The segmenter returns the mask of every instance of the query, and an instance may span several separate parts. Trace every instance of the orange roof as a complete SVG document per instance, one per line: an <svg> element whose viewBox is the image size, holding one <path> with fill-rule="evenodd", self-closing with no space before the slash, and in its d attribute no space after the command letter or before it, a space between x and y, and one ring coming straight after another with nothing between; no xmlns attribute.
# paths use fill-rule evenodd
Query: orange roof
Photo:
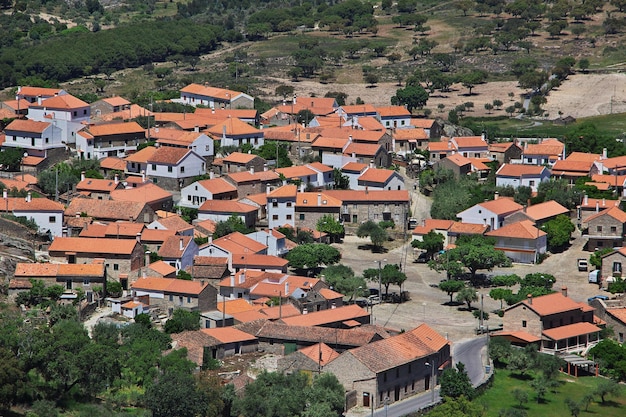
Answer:
<svg viewBox="0 0 626 417"><path fill-rule="evenodd" d="M197 281L193 281L169 278L147 277L145 278L139 278L138 280L131 284L131 289L136 290L156 291L159 292L198 295L210 284Z"/></svg>
<svg viewBox="0 0 626 417"><path fill-rule="evenodd" d="M221 302L217 303L217 310L221 312L225 312L227 314L231 315L237 313L253 310L256 308L247 301L243 299L234 299L232 300L226 300L225 302Z"/></svg>
<svg viewBox="0 0 626 417"><path fill-rule="evenodd" d="M359 114L376 113L377 111L376 109L373 105L369 104L361 104L357 105L347 105L341 106L341 108L345 113L359 115Z"/></svg>
<svg viewBox="0 0 626 417"><path fill-rule="evenodd" d="M141 237L141 241L144 243L155 243L164 242L167 238L176 234L176 230L171 230L147 229L147 228L143 230Z"/></svg>
<svg viewBox="0 0 626 417"><path fill-rule="evenodd" d="M10 189L14 188L14 187L19 190L28 189L30 189L30 184L26 181L22 181L20 175L19 177L20 179L0 178L0 183L4 184L5 188Z"/></svg>
<svg viewBox="0 0 626 417"><path fill-rule="evenodd" d="M218 287L237 288L250 288L252 287L267 277L281 277L285 275L281 273L277 274L256 270L240 270L232 275L221 280Z"/></svg>
<svg viewBox="0 0 626 417"><path fill-rule="evenodd" d="M228 182L223 178L215 178L213 179L203 180L197 181L197 185L202 187L214 195L228 193L236 192L237 188Z"/></svg>
<svg viewBox="0 0 626 417"><path fill-rule="evenodd" d="M341 207L342 201L333 197L329 196L324 193L308 192L301 192L296 194L296 206L301 207Z"/></svg>
<svg viewBox="0 0 626 417"><path fill-rule="evenodd" d="M172 194L151 182L146 182L136 187L128 189L119 189L115 190L110 193L111 199L115 201L122 201L143 202L149 204L172 198Z"/></svg>
<svg viewBox="0 0 626 417"><path fill-rule="evenodd" d="M294 185L289 184L291 185L285 185L274 190L268 195L268 198L295 198L297 193L297 187Z"/></svg>
<svg viewBox="0 0 626 417"><path fill-rule="evenodd" d="M262 313L271 320L274 320L301 315L300 309L299 311L292 303L288 303L281 306L263 307L258 311Z"/></svg>
<svg viewBox="0 0 626 417"><path fill-rule="evenodd" d="M564 160L571 161L590 162L594 162L599 160L603 158L601 154L588 153L578 152L573 152Z"/></svg>
<svg viewBox="0 0 626 417"><path fill-rule="evenodd" d="M140 133L144 136L144 130L138 123L134 122L125 122L121 123L111 123L96 125L90 125L88 129L91 134L95 137L100 136L114 135L118 135L134 133Z"/></svg>
<svg viewBox="0 0 626 417"><path fill-rule="evenodd" d="M456 151L456 149L455 145L450 142L446 141L439 141L435 142L429 142L427 149L431 152L451 152Z"/></svg>
<svg viewBox="0 0 626 417"><path fill-rule="evenodd" d="M341 138L321 136L313 141L312 146L319 148L326 148L342 150L345 147L349 140L348 138Z"/></svg>
<svg viewBox="0 0 626 417"><path fill-rule="evenodd" d="M109 193L119 187L122 187L121 183L117 183L113 180L105 179L90 178L86 178L79 182L76 186L76 191L92 191L109 192Z"/></svg>
<svg viewBox="0 0 626 417"><path fill-rule="evenodd" d="M224 162L232 164L246 164L252 161L256 158L260 158L257 155L238 152L233 152L223 159Z"/></svg>
<svg viewBox="0 0 626 417"><path fill-rule="evenodd" d="M218 118L226 119L230 117L233 117L241 119L256 119L258 112L256 109L232 109L226 108L222 109L218 108L196 108L194 115L201 116L220 117Z"/></svg>
<svg viewBox="0 0 626 417"><path fill-rule="evenodd" d="M100 200L85 198L74 198L65 211L65 216L74 216L78 213L84 213L88 216L99 219L116 220L121 220L138 219L146 204L134 202L106 200Z"/></svg>
<svg viewBox="0 0 626 417"><path fill-rule="evenodd" d="M555 139L545 139L542 143L536 144L529 144L525 147L523 151L523 155L546 155L554 157L560 156L564 151L564 144L559 141Z"/></svg>
<svg viewBox="0 0 626 417"><path fill-rule="evenodd" d="M1 102L3 103L8 107L15 111L20 110L24 110L28 109L31 103L27 100L23 99L18 99L20 100L9 100Z"/></svg>
<svg viewBox="0 0 626 417"><path fill-rule="evenodd" d="M201 329L200 331L208 335L213 337L219 341L224 344L231 343L248 341L252 341L256 340L256 337L237 329L230 327L220 327L222 328Z"/></svg>
<svg viewBox="0 0 626 417"><path fill-rule="evenodd" d="M569 338L587 334L600 332L602 330L600 328L591 323L585 322L581 322L572 324L558 327L542 331L542 334L550 339L557 341L560 340L569 339Z"/></svg>
<svg viewBox="0 0 626 417"><path fill-rule="evenodd" d="M446 157L445 159L451 162L460 167L468 165L471 165L471 161L466 157L465 157L459 153L455 153Z"/></svg>
<svg viewBox="0 0 626 417"><path fill-rule="evenodd" d="M616 220L621 223L626 223L626 213L621 210L617 206L613 206L589 217L585 221L586 223L606 215L610 216Z"/></svg>
<svg viewBox="0 0 626 417"><path fill-rule="evenodd" d="M135 237L143 231L145 226L143 223L138 223L123 221L116 222L112 222L107 225L104 232L106 236L118 236ZM89 226L91 229L94 225Z"/></svg>
<svg viewBox="0 0 626 417"><path fill-rule="evenodd" d="M360 173L367 169L369 165L368 164L353 162L348 162L342 167L342 171L347 171Z"/></svg>
<svg viewBox="0 0 626 417"><path fill-rule="evenodd" d="M327 300L332 300L334 299L343 298L343 294L340 293L332 290L328 288L322 288L318 291L320 295L321 295Z"/></svg>
<svg viewBox="0 0 626 417"><path fill-rule="evenodd" d="M602 162L605 168L612 169L620 168L626 166L626 156L618 156L620 157L615 157L606 159L602 161Z"/></svg>
<svg viewBox="0 0 626 417"><path fill-rule="evenodd" d="M51 97L56 95L60 93L62 89L55 88L35 87L28 86L24 86L19 88L17 92L18 96L28 96L35 97L39 96L46 97Z"/></svg>
<svg viewBox="0 0 626 417"><path fill-rule="evenodd" d="M541 316L546 316L578 309L581 308L579 304L570 298L565 296L560 292L554 293L537 297L533 297L530 303L528 299L522 301L514 306L508 307L505 311L509 310L520 304L523 304L534 311Z"/></svg>
<svg viewBox="0 0 626 417"><path fill-rule="evenodd" d="M247 213L256 212L258 208L244 203L240 203L236 201L232 200L206 200L198 209L199 212L206 212L229 213L233 214L238 213Z"/></svg>
<svg viewBox="0 0 626 417"><path fill-rule="evenodd" d="M338 357L339 357L339 353L338 353L330 347L324 343L320 343L307 347L297 350L315 362L322 366L324 366L332 361Z"/></svg>
<svg viewBox="0 0 626 417"><path fill-rule="evenodd" d="M418 358L426 357L438 352L450 342L424 323L415 329L347 351L372 371L378 373L391 369L412 361Z"/></svg>
<svg viewBox="0 0 626 417"><path fill-rule="evenodd" d="M565 214L569 213L569 210L561 205L557 202L553 200L534 205L528 207L525 212L527 216L534 220L539 220L548 218L556 216L561 214Z"/></svg>
<svg viewBox="0 0 626 417"><path fill-rule="evenodd" d="M331 167L320 162L313 162L308 164L307 165L307 166L321 172L331 172L333 171L333 167Z"/></svg>
<svg viewBox="0 0 626 417"><path fill-rule="evenodd" d="M511 338L519 340L528 343L536 343L541 341L540 337L535 336L523 331L517 331L509 332L499 331L501 332L492 333L492 336L497 336L507 338Z"/></svg>
<svg viewBox="0 0 626 417"><path fill-rule="evenodd" d="M285 324L296 326L315 326L344 321L358 318L369 317L369 313L357 305L349 305L331 309L314 312L303 315L286 318L282 320Z"/></svg>
<svg viewBox="0 0 626 417"><path fill-rule="evenodd" d="M498 199L480 203L478 205L498 215L503 215L515 212L520 210L523 208L520 204L516 203L512 200L507 198L498 198Z"/></svg>
<svg viewBox="0 0 626 417"><path fill-rule="evenodd" d="M505 225L495 230L490 231L485 234L486 236L501 237L520 239L535 239L547 235L545 232L535 227L532 222L528 220L524 220L516 223Z"/></svg>
<svg viewBox="0 0 626 417"><path fill-rule="evenodd" d="M427 129L431 128L435 123L435 119L430 119L412 118L411 121L411 125L415 126L416 127Z"/></svg>
<svg viewBox="0 0 626 417"><path fill-rule="evenodd" d="M112 96L114 97L104 98L103 97L102 101L112 106L122 106L131 104L131 102L122 97L118 96Z"/></svg>
<svg viewBox="0 0 626 417"><path fill-rule="evenodd" d="M96 238L66 237L56 237L49 247L48 252L69 252L82 253L101 254L124 255L131 255L139 243L133 239L118 239Z"/></svg>
<svg viewBox="0 0 626 417"><path fill-rule="evenodd" d="M113 157L107 157L101 160L100 161L100 167L104 169L116 170L124 172L126 168L126 163L121 158Z"/></svg>
<svg viewBox="0 0 626 417"><path fill-rule="evenodd" d="M150 128L149 133L151 138L160 141L164 139L171 139L175 140L186 133L195 133L193 132L187 132L183 130L170 128ZM159 114L161 113L156 113ZM201 133L196 133L199 134Z"/></svg>
<svg viewBox="0 0 626 417"><path fill-rule="evenodd" d="M282 168L278 168L275 170L278 174L282 174L285 178L290 179L305 177L310 176L316 176L318 173L307 166L301 166L295 165L291 167Z"/></svg>
<svg viewBox="0 0 626 417"><path fill-rule="evenodd" d="M181 161L187 154L191 152L190 150L185 148L167 147L160 147L148 158L147 162L152 163L174 165Z"/></svg>
<svg viewBox="0 0 626 417"><path fill-rule="evenodd" d="M243 93L237 91L225 89L214 87L206 86L199 84L192 83L184 87L179 91L193 94L216 98L224 100L231 100L235 97Z"/></svg>
<svg viewBox="0 0 626 417"><path fill-rule="evenodd" d="M356 122L360 128L369 131L384 131L386 127L382 125L375 117L371 116L360 116Z"/></svg>
<svg viewBox="0 0 626 417"><path fill-rule="evenodd" d="M376 110L381 117L405 116L410 117L411 113L404 106L384 106L380 107L376 107Z"/></svg>
<svg viewBox="0 0 626 417"><path fill-rule="evenodd" d="M276 181L279 179L279 175L276 172L267 170L269 171L262 171L251 173L250 171L246 171L231 173L227 174L227 177L236 183L241 184L239 183L255 182Z"/></svg>
<svg viewBox="0 0 626 417"><path fill-rule="evenodd" d="M384 184L392 178L396 172L394 170L370 168L358 177L358 181L370 182L375 183Z"/></svg>
<svg viewBox="0 0 626 417"><path fill-rule="evenodd" d="M489 227L487 225L466 223L460 222L454 222L449 229L449 233L458 234L483 234L487 231Z"/></svg>
<svg viewBox="0 0 626 417"><path fill-rule="evenodd" d="M406 129L396 129L393 134L393 138L397 141L418 140L422 140L430 138L426 133L426 131L422 128L414 128L412 129L408 128Z"/></svg>
<svg viewBox="0 0 626 417"><path fill-rule="evenodd" d="M623 323L626 323L626 307L621 307L619 308L607 308L606 311L607 313Z"/></svg>
<svg viewBox="0 0 626 417"><path fill-rule="evenodd" d="M603 191L607 191L610 189L611 185L607 183L603 182L585 182L584 186L592 186L597 188L598 190Z"/></svg>
<svg viewBox="0 0 626 417"><path fill-rule="evenodd" d="M606 175L596 174L592 176L592 180L596 183L606 183L612 186L622 186L626 181L626 175Z"/></svg>
<svg viewBox="0 0 626 417"><path fill-rule="evenodd" d="M458 149L465 148L488 148L487 142L480 136L469 136L467 137L456 137L452 138L457 145Z"/></svg>
<svg viewBox="0 0 626 417"><path fill-rule="evenodd" d="M154 155L154 154L159 149L153 146L148 146L124 158L124 160L130 162L143 163L147 163L150 158Z"/></svg>
<svg viewBox="0 0 626 417"><path fill-rule="evenodd" d="M413 234L424 235L434 230L448 230L455 222L450 220L428 219L424 219L422 225L416 226L412 233Z"/></svg>
<svg viewBox="0 0 626 417"><path fill-rule="evenodd" d="M162 217L157 220L159 224L168 230L172 230L176 232L180 232L188 230L194 227L188 223L178 215L173 213L169 213L164 217Z"/></svg>
<svg viewBox="0 0 626 417"><path fill-rule="evenodd" d="M362 190L325 190L324 193L329 196L337 198L345 203L346 201L353 202L365 201L370 202L409 202L408 190L368 190L370 191Z"/></svg>
<svg viewBox="0 0 626 417"><path fill-rule="evenodd" d="M232 254L259 253L267 249L268 247L238 232L234 232L213 241L213 244L221 248L226 250Z"/></svg>
<svg viewBox="0 0 626 417"><path fill-rule="evenodd" d="M496 173L497 176L518 177L533 176L537 176L547 169L543 166L532 165L516 164L503 164Z"/></svg>
<svg viewBox="0 0 626 417"><path fill-rule="evenodd" d="M32 198L28 202L25 198L17 197L9 197L5 199L3 197L0 201L0 210L5 210L21 212L27 211L31 211L35 212L38 211L55 212L64 210L64 206L57 202L44 198Z"/></svg>
<svg viewBox="0 0 626 417"><path fill-rule="evenodd" d="M594 209L597 207L601 209L604 209L608 207L615 206L619 206L621 200L617 200L597 199L584 197L582 202L580 206L581 208Z"/></svg>
<svg viewBox="0 0 626 417"><path fill-rule="evenodd" d="M347 155L353 154L358 155L371 156L375 156L381 147L381 145L377 144L363 143L359 143L351 142L344 150L344 154Z"/></svg>
<svg viewBox="0 0 626 417"><path fill-rule="evenodd" d="M34 133L42 133L52 124L48 122L43 122L30 120L26 119L15 119L5 127L5 131L14 131Z"/></svg>
<svg viewBox="0 0 626 417"><path fill-rule="evenodd" d="M239 199L238 201L247 200L256 204L260 206L261 207L266 205L267 203L267 194L265 193L261 193L259 194L255 194L246 196Z"/></svg>
<svg viewBox="0 0 626 417"><path fill-rule="evenodd" d="M262 131L251 125L236 118L229 118L218 124L211 127L207 130L209 133L215 137L221 137L224 133L226 136L255 135L263 135Z"/></svg>
<svg viewBox="0 0 626 417"><path fill-rule="evenodd" d="M77 276L104 277L105 271L105 267L104 263L94 263L87 264L58 264L58 269L57 276Z"/></svg>
<svg viewBox="0 0 626 417"><path fill-rule="evenodd" d="M515 145L515 142L496 142L498 143L493 143L489 144L489 146L488 150L491 152L504 152L510 148L511 146Z"/></svg>
<svg viewBox="0 0 626 417"><path fill-rule="evenodd" d="M176 273L176 268L171 266L171 265L161 260L152 263L148 266L151 270L156 272L164 276L165 276Z"/></svg>
<svg viewBox="0 0 626 417"><path fill-rule="evenodd" d="M56 276L58 269L59 264L41 263L17 263L14 275L16 277L51 277Z"/></svg>
<svg viewBox="0 0 626 417"><path fill-rule="evenodd" d="M69 94L65 94L49 98L42 100L42 104L32 103L30 107L44 107L48 109L69 110L82 107L89 107L89 104Z"/></svg>
<svg viewBox="0 0 626 417"><path fill-rule="evenodd" d="M552 169L552 175L555 176L565 175L584 176L589 175L594 163L589 161L588 161L557 160Z"/></svg>
<svg viewBox="0 0 626 417"><path fill-rule="evenodd" d="M470 161L474 170L483 171L488 171L492 169L486 164L493 161L486 158L468 158Z"/></svg>

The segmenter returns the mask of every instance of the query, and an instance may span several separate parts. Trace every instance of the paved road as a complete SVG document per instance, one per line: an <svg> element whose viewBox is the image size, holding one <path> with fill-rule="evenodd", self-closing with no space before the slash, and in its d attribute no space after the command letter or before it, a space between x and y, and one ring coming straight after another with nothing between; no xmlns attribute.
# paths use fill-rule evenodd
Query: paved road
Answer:
<svg viewBox="0 0 626 417"><path fill-rule="evenodd" d="M463 363L470 379L474 387L478 386L485 378L485 365L488 364L488 354L487 350L488 336L484 335L476 338L464 340L453 344L452 351L453 363L455 367L457 363Z"/></svg>

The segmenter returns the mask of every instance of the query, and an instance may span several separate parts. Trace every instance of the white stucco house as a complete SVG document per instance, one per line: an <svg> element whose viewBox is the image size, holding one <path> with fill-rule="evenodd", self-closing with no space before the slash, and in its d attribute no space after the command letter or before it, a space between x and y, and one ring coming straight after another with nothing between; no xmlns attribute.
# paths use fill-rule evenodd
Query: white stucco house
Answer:
<svg viewBox="0 0 626 417"><path fill-rule="evenodd" d="M274 228L286 225L295 226L294 220L295 216L295 211L297 188L295 185L286 185L273 190L267 197L267 213L269 228Z"/></svg>
<svg viewBox="0 0 626 417"><path fill-rule="evenodd" d="M545 166L535 165L511 164L503 164L496 173L496 186L501 187L505 187L510 186L516 189L521 186L530 187L534 193L536 192L540 183L549 180L551 173Z"/></svg>
<svg viewBox="0 0 626 417"><path fill-rule="evenodd" d="M34 103L29 106L28 119L36 121L51 122L62 131L62 141L68 144L74 144L76 140L76 133L84 128L84 123L89 122L90 118L90 108L89 104L69 94L65 94L43 99L39 99Z"/></svg>
<svg viewBox="0 0 626 417"><path fill-rule="evenodd" d="M223 108L227 107L233 109L242 108L246 108L250 109L254 108L254 98L242 92L192 83L188 85L180 90L180 99L174 101L193 106L203 105L212 108Z"/></svg>
<svg viewBox="0 0 626 417"><path fill-rule="evenodd" d="M405 190L404 178L397 172L393 170L385 169L369 168L357 178L357 190Z"/></svg>
<svg viewBox="0 0 626 417"><path fill-rule="evenodd" d="M147 160L147 168L146 173L154 182L158 177L170 179L181 180L192 177L206 174L206 162L202 157L190 149L169 147L159 147Z"/></svg>
<svg viewBox="0 0 626 417"><path fill-rule="evenodd" d="M63 137L63 132L51 122L45 121L37 121L21 119L14 119L5 129L5 140L3 144L4 147L10 147L22 149L30 155L45 158L49 150L56 148L64 148Z"/></svg>
<svg viewBox="0 0 626 417"><path fill-rule="evenodd" d="M220 147L226 147L231 146L240 147L245 144L249 144L256 148L258 148L264 144L264 132L255 127L236 118L227 118L226 120L211 127L207 131L214 140L220 140Z"/></svg>
<svg viewBox="0 0 626 417"><path fill-rule="evenodd" d="M205 202L209 200L230 200L237 197L237 188L233 185L223 178L215 178L211 179L197 181L181 189L181 199L179 204L182 206L192 208L198 208Z"/></svg>
<svg viewBox="0 0 626 417"><path fill-rule="evenodd" d="M38 232L42 234L49 234L51 238L58 237L63 235L63 217L65 208L62 204L45 198L32 198L29 192L26 198L8 198L6 188L3 192L3 197L0 201L1 206L0 210L8 212L17 217L23 217L36 223L38 227Z"/></svg>
<svg viewBox="0 0 626 417"><path fill-rule="evenodd" d="M515 203L512 199L504 198L497 198L493 200L477 204L457 214L457 217L460 218L463 223L477 224L489 226L491 230L496 230L503 226L505 217L523 209L522 205Z"/></svg>

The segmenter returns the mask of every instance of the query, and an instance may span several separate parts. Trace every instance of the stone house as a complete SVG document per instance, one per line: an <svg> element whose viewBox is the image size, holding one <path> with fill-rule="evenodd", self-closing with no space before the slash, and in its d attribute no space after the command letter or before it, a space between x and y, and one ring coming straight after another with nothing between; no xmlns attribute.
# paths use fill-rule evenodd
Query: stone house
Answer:
<svg viewBox="0 0 626 417"><path fill-rule="evenodd" d="M589 217L595 215L601 211L614 206L619 207L620 203L620 200L613 200L589 198L586 194L584 196L581 203L577 208L577 216L578 224L579 228L583 228L583 224L586 224Z"/></svg>
<svg viewBox="0 0 626 417"><path fill-rule="evenodd" d="M620 345L626 341L626 307L624 304L624 300L623 296L616 299L604 300L600 298L589 299L589 305L595 309L595 313L598 318L605 321L607 328L611 328L614 334L613 337Z"/></svg>
<svg viewBox="0 0 626 417"><path fill-rule="evenodd" d="M94 286L100 286L106 289L106 268L104 262L101 260L94 259L92 263L86 264L67 264L37 263L17 263L14 276L17 279L28 281L31 279L42 280L46 286L55 285L61 285L67 290L72 290L80 288L86 292L92 290Z"/></svg>
<svg viewBox="0 0 626 417"><path fill-rule="evenodd" d="M468 175L472 172L472 163L470 159L458 153L454 153L446 157L435 162L433 168L435 169L451 170L457 178Z"/></svg>
<svg viewBox="0 0 626 417"><path fill-rule="evenodd" d="M438 383L440 372L451 365L450 342L427 325L423 324L413 330L346 351L325 366L323 371L335 374L347 391L356 391L357 405L367 408L378 408L426 391L433 390Z"/></svg>
<svg viewBox="0 0 626 417"><path fill-rule="evenodd" d="M274 171L266 171L254 172L254 167L249 170L251 171L232 172L222 177L236 188L236 193L239 198L262 193L267 193L271 186L277 186L282 183L278 174Z"/></svg>
<svg viewBox="0 0 626 417"><path fill-rule="evenodd" d="M588 242L587 246L588 250L596 250L606 248L620 247L623 246L624 236L626 232L626 213L621 210L617 207L613 206L587 218L583 226L587 228L587 232Z"/></svg>
<svg viewBox="0 0 626 417"><path fill-rule="evenodd" d="M410 203L408 192L407 190L377 190L373 191L365 190L327 190L323 193L328 196L342 201L341 214L341 220L351 226L357 226L361 223L370 220L376 222L393 220L398 228L403 228L408 218Z"/></svg>
<svg viewBox="0 0 626 417"><path fill-rule="evenodd" d="M265 170L267 162L266 160L256 155L237 152L233 152L221 160L221 168L217 174L223 175L229 173L246 171L253 172L260 172Z"/></svg>
<svg viewBox="0 0 626 417"><path fill-rule="evenodd" d="M493 160L497 161L501 164L508 164L512 160L517 160L521 159L522 153L522 149L516 142L502 142L489 144L488 151L488 157Z"/></svg>
<svg viewBox="0 0 626 417"><path fill-rule="evenodd" d="M605 283L609 277L616 277L623 278L623 267L626 266L626 248L620 248L610 253L606 254L602 256L602 261L601 272L602 282Z"/></svg>
<svg viewBox="0 0 626 417"><path fill-rule="evenodd" d="M325 366L340 356L337 352L325 343L319 343L311 346L301 348L294 352L278 359L278 371L288 373L299 371L303 371L311 373L316 372L322 372Z"/></svg>
<svg viewBox="0 0 626 417"><path fill-rule="evenodd" d="M194 208L198 208L204 203L209 200L231 200L237 198L237 188L224 178L215 178L211 179L197 181L181 189L181 196L180 205L185 207Z"/></svg>
<svg viewBox="0 0 626 417"><path fill-rule="evenodd" d="M194 311L208 311L216 309L217 301L217 290L207 282L195 281L190 281L178 279L147 277L145 278L141 277L131 285L133 297L138 297L149 296L149 300L150 306L160 306L163 308L168 309L170 314L175 309L182 309Z"/></svg>
<svg viewBox="0 0 626 417"><path fill-rule="evenodd" d="M95 220L110 221L134 221L144 223L150 223L157 217L155 211L146 203L126 201L98 200L83 198L74 198L65 211L65 217L86 216Z"/></svg>
<svg viewBox="0 0 626 417"><path fill-rule="evenodd" d="M328 196L325 192L320 193L310 192L301 192L296 194L294 219L293 223L285 223L296 228L307 228L316 230L318 221L324 216L329 215L335 219L339 219L342 202L336 198Z"/></svg>

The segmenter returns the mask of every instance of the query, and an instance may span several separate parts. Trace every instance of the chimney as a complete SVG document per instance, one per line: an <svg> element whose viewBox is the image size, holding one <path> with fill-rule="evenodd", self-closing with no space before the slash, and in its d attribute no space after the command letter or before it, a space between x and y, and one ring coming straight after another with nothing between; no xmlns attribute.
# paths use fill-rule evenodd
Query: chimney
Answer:
<svg viewBox="0 0 626 417"><path fill-rule="evenodd" d="M297 98L295 94L293 97L293 104L295 105L297 102Z"/></svg>
<svg viewBox="0 0 626 417"><path fill-rule="evenodd" d="M234 274L231 274L230 279L230 287L234 287L235 285L235 279Z"/></svg>
<svg viewBox="0 0 626 417"><path fill-rule="evenodd" d="M41 106L42 104L42 98L41 96L37 96L37 102L38 106Z"/></svg>
<svg viewBox="0 0 626 417"><path fill-rule="evenodd" d="M317 196L317 205L320 206L322 205L322 200L321 193L318 193Z"/></svg>
<svg viewBox="0 0 626 417"><path fill-rule="evenodd" d="M353 139L353 137L354 136L350 135L349 134L348 143L352 143Z"/></svg>
<svg viewBox="0 0 626 417"><path fill-rule="evenodd" d="M285 283L285 296L288 296L289 294L289 283L287 280Z"/></svg>
<svg viewBox="0 0 626 417"><path fill-rule="evenodd" d="M211 109L211 113L214 114L215 114L215 109L213 106Z"/></svg>
<svg viewBox="0 0 626 417"><path fill-rule="evenodd" d="M264 164L263 169L263 171L268 171L268 165L266 164Z"/></svg>
<svg viewBox="0 0 626 417"><path fill-rule="evenodd" d="M184 239L181 237L179 240L179 250L182 251L184 250Z"/></svg>
<svg viewBox="0 0 626 417"><path fill-rule="evenodd" d="M245 281L245 273L242 269L242 271L239 271L239 281L238 279L239 284L243 284Z"/></svg>
<svg viewBox="0 0 626 417"><path fill-rule="evenodd" d="M119 182L119 175L117 174L115 174L114 179L114 183L117 185Z"/></svg>
<svg viewBox="0 0 626 417"><path fill-rule="evenodd" d="M141 243L141 233L137 233L136 236L136 241L139 243ZM147 253L149 253L148 251Z"/></svg>
<svg viewBox="0 0 626 417"><path fill-rule="evenodd" d="M496 191L494 194L494 200L498 200L499 198L499 192Z"/></svg>
<svg viewBox="0 0 626 417"><path fill-rule="evenodd" d="M210 179L214 179L214 172L212 171L209 172L209 177Z"/></svg>
<svg viewBox="0 0 626 417"><path fill-rule="evenodd" d="M564 285L561 289L561 292L564 297L567 297L568 295L567 291L568 291L567 287L565 286Z"/></svg>
<svg viewBox="0 0 626 417"><path fill-rule="evenodd" d="M588 205L588 195L585 194L584 196L583 205Z"/></svg>
<svg viewBox="0 0 626 417"><path fill-rule="evenodd" d="M596 198L596 213L599 212L599 202Z"/></svg>
<svg viewBox="0 0 626 417"><path fill-rule="evenodd" d="M150 263L150 256L151 252L150 251L146 251L145 254L145 266L148 266Z"/></svg>
<svg viewBox="0 0 626 417"><path fill-rule="evenodd" d="M368 186L365 186L365 194L368 194Z"/></svg>
<svg viewBox="0 0 626 417"><path fill-rule="evenodd" d="M142 182L145 182L146 180L146 175L144 170L142 170L141 173Z"/></svg>
<svg viewBox="0 0 626 417"><path fill-rule="evenodd" d="M270 184L266 184L266 195L269 195L271 191L271 189L269 185Z"/></svg>
<svg viewBox="0 0 626 417"><path fill-rule="evenodd" d="M6 188L4 189L3 190L3 198L6 199L8 198L8 193Z"/></svg>
<svg viewBox="0 0 626 417"><path fill-rule="evenodd" d="M603 148L602 155L601 159L603 159L601 160L607 159L608 155L607 152L607 148Z"/></svg>
<svg viewBox="0 0 626 417"><path fill-rule="evenodd" d="M27 194L26 198L26 202L29 202L30 203L32 199L32 195L30 191Z"/></svg>
<svg viewBox="0 0 626 417"><path fill-rule="evenodd" d="M213 237L210 233L208 237L208 242L207 242L210 246L213 242Z"/></svg>
<svg viewBox="0 0 626 417"><path fill-rule="evenodd" d="M299 189L300 187L300 191L302 194L305 190L305 184L303 183L301 183Z"/></svg>
<svg viewBox="0 0 626 417"><path fill-rule="evenodd" d="M159 127L155 127L154 131L156 132L154 133L158 133L159 131Z"/></svg>
<svg viewBox="0 0 626 417"><path fill-rule="evenodd" d="M81 181L84 181L85 179L85 171L82 171L81 174Z"/></svg>
<svg viewBox="0 0 626 417"><path fill-rule="evenodd" d="M602 206L605 207L606 205L606 200L604 197L602 200Z"/></svg>
<svg viewBox="0 0 626 417"><path fill-rule="evenodd" d="M532 294L528 294L527 297L527 301L529 305L532 305L533 299L533 298Z"/></svg>
<svg viewBox="0 0 626 417"><path fill-rule="evenodd" d="M527 205L523 205L523 213L526 213L527 211Z"/></svg>
<svg viewBox="0 0 626 417"><path fill-rule="evenodd" d="M222 131L222 138L225 139L226 139L226 125L224 125Z"/></svg>
<svg viewBox="0 0 626 417"><path fill-rule="evenodd" d="M249 169L250 174L254 175L253 174L255 173L255 169L254 166L251 166Z"/></svg>
<svg viewBox="0 0 626 417"><path fill-rule="evenodd" d="M199 133L199 126L195 125L197 126L194 126L194 131L195 133Z"/></svg>
<svg viewBox="0 0 626 417"><path fill-rule="evenodd" d="M76 218L80 218L81 216L81 212L76 212L75 215Z"/></svg>
<svg viewBox="0 0 626 417"><path fill-rule="evenodd" d="M146 270L144 268L142 271L142 278L146 278L147 276Z"/></svg>
<svg viewBox="0 0 626 417"><path fill-rule="evenodd" d="M371 168L375 168L374 161L373 159L371 160L370 161L369 167Z"/></svg>

